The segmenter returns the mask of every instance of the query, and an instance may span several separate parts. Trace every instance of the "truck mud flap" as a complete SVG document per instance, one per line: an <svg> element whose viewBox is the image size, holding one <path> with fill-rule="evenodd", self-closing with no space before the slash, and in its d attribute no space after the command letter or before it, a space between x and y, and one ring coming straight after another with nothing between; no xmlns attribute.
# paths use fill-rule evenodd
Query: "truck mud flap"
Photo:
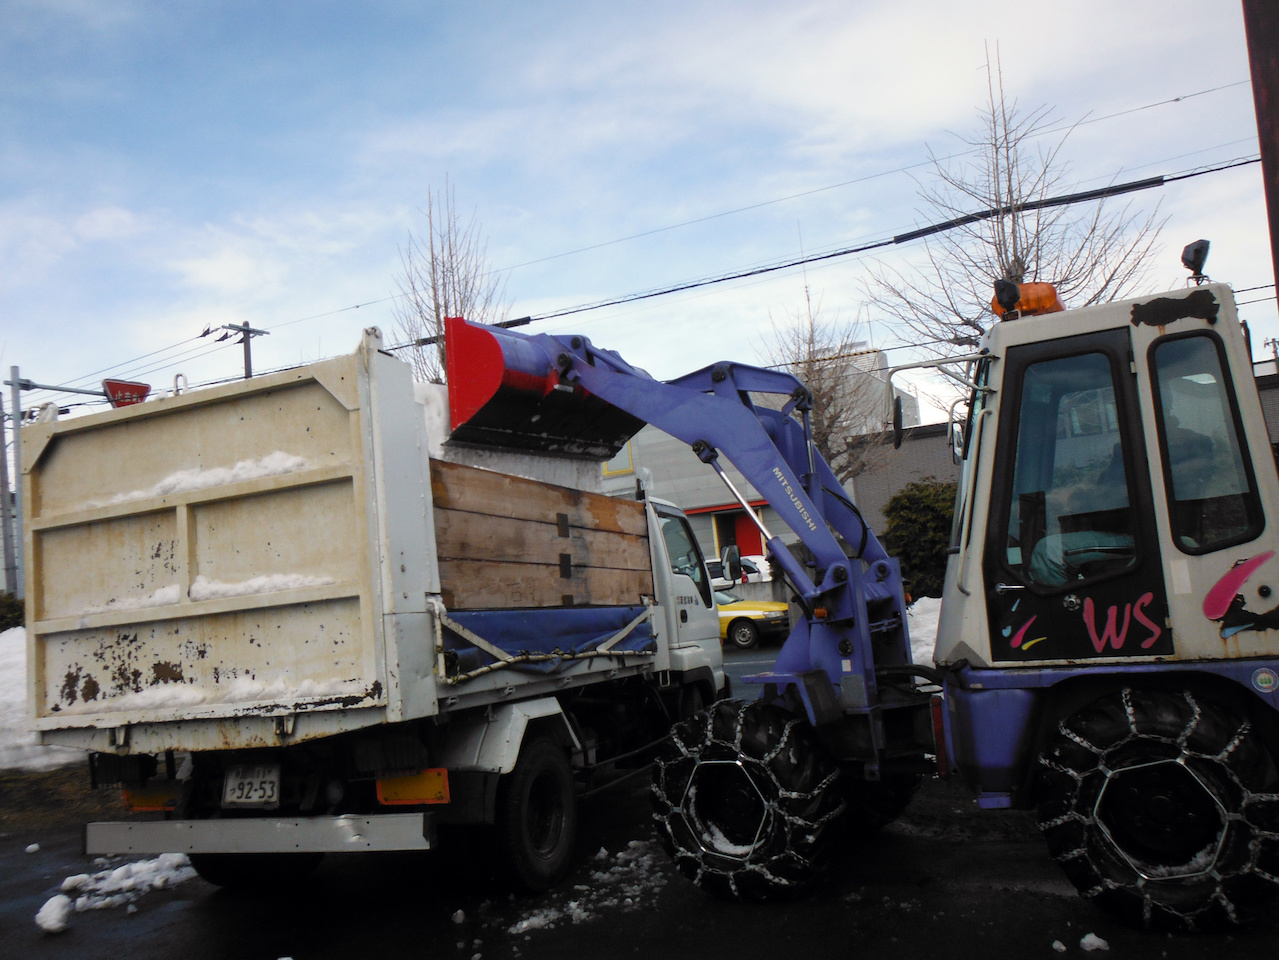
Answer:
<svg viewBox="0 0 1279 960"><path fill-rule="evenodd" d="M446 358L452 442L603 460L611 459L645 423L578 386L559 381L556 356L546 353L541 344L530 338L506 334L502 328L472 324L460 318L447 318L445 329Z"/></svg>
<svg viewBox="0 0 1279 960"><path fill-rule="evenodd" d="M240 819L90 822L85 827L85 853L89 855L187 853L278 853L430 850L434 842L434 819L430 813L383 814L379 815L291 818L250 818Z"/></svg>

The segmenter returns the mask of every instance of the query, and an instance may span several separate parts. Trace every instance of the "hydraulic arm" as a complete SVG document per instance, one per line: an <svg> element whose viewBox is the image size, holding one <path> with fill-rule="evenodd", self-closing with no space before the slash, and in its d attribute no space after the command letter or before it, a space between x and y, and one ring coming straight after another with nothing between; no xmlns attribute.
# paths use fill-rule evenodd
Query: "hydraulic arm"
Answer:
<svg viewBox="0 0 1279 960"><path fill-rule="evenodd" d="M806 614L788 638L771 672L749 679L774 686L775 695L796 697L814 726L877 710L876 667L910 664L900 569L884 550L813 443L810 424L811 392L792 375L725 361L665 383L580 336L528 335L449 320L450 381L468 409L453 409L454 440L466 440L465 421L483 424L487 443L499 435L509 447L606 455L617 450L646 422L687 443L701 460L717 471L740 502L746 504L717 461L722 454L742 473L806 547L812 558L803 564L776 535L762 526L769 554L782 569ZM784 398L780 411L757 404L751 395Z"/></svg>

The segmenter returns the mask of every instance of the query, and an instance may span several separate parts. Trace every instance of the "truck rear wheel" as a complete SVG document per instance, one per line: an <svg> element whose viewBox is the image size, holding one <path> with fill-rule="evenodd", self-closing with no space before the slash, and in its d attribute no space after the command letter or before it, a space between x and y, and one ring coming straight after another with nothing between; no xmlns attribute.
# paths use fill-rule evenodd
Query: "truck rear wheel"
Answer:
<svg viewBox="0 0 1279 960"><path fill-rule="evenodd" d="M683 874L710 892L730 899L759 901L797 892L813 880L827 865L844 807L837 787L838 769L816 738L807 721L759 701L722 700L706 713L676 725L659 756L653 779L653 800L659 836Z"/></svg>
<svg viewBox="0 0 1279 960"><path fill-rule="evenodd" d="M576 838L577 796L570 765L563 749L548 737L538 737L524 743L514 770L504 780L498 799L498 829L504 857L512 879L520 886L532 892L542 892L554 886L567 871Z"/></svg>
<svg viewBox="0 0 1279 960"><path fill-rule="evenodd" d="M1272 901L1279 875L1279 844L1273 832L1279 825L1279 776L1264 742L1246 719L1193 693L1126 689L1104 696L1060 723L1043 752L1038 786L1040 826L1052 853L1079 891L1105 909L1141 926L1185 930L1217 928L1247 923Z"/></svg>
<svg viewBox="0 0 1279 960"><path fill-rule="evenodd" d="M323 859L324 853L228 854L190 854L189 859L197 874L209 883L229 889L253 889L275 886L300 880L315 870Z"/></svg>

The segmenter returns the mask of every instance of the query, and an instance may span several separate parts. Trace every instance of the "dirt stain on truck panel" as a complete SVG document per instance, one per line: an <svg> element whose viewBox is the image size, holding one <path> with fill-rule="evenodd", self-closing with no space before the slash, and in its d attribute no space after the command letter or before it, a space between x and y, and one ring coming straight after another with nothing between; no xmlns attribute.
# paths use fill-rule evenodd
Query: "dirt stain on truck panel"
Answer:
<svg viewBox="0 0 1279 960"><path fill-rule="evenodd" d="M185 680L181 664L168 662L157 662L152 665L150 685L154 686L166 683L183 683Z"/></svg>

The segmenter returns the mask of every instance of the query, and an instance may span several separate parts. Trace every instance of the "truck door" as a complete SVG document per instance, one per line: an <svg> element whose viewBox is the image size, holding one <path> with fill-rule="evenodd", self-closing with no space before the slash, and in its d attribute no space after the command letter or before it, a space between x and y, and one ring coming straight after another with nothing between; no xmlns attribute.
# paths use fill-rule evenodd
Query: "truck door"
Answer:
<svg viewBox="0 0 1279 960"><path fill-rule="evenodd" d="M676 612L675 641L677 645L704 643L713 638L718 645L718 616L712 598L709 578L702 554L686 518L677 510L661 505L655 505L671 572L671 606Z"/></svg>
<svg viewBox="0 0 1279 960"><path fill-rule="evenodd" d="M999 663L1166 656L1174 651L1167 606L1129 331L1117 330L1007 348L992 490L983 567L993 660Z"/></svg>

